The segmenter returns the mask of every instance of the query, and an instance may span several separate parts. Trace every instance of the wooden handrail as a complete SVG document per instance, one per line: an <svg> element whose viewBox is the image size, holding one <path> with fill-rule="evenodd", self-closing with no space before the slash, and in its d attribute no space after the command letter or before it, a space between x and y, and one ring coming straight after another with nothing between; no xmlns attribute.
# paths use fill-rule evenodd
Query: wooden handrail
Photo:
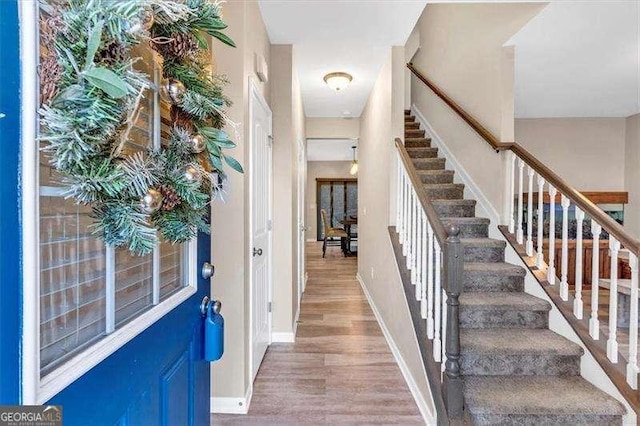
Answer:
<svg viewBox="0 0 640 426"><path fill-rule="evenodd" d="M576 204L589 216L605 229L609 234L614 236L625 248L640 256L640 241L631 235L617 222L581 193L560 177L519 144L515 143L503 143L473 117L448 96L437 86L429 80L413 64L408 63L407 68L420 80L426 85L441 99L448 105L493 148L497 151L510 150L531 167L550 184Z"/></svg>
<svg viewBox="0 0 640 426"><path fill-rule="evenodd" d="M397 149L413 187L415 188L418 199L430 223L435 236L442 248L444 244L447 239L447 233L439 216L423 188L422 182L417 173L402 141L400 138L395 138L395 144Z"/></svg>

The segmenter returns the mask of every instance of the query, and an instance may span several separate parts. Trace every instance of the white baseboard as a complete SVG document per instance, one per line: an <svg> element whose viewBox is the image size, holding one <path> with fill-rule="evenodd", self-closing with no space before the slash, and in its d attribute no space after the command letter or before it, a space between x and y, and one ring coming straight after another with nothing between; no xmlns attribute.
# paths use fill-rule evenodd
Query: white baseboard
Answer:
<svg viewBox="0 0 640 426"><path fill-rule="evenodd" d="M419 109L413 104L411 110L424 129L426 133L432 140L442 153L446 159L451 165L464 184L467 189L471 192L472 196L487 214L492 223L497 224L501 224L501 216L490 202L483 192L466 171L448 148L443 140L426 119Z"/></svg>
<svg viewBox="0 0 640 426"><path fill-rule="evenodd" d="M271 339L273 343L294 343L295 341L295 331L293 332L272 332L272 339Z"/></svg>
<svg viewBox="0 0 640 426"><path fill-rule="evenodd" d="M433 425L437 424L436 417L429 408L427 403L420 392L411 372L410 371L381 315L367 288L359 272L356 277L360 284L380 327L394 357L400 369L410 391L415 401L424 420L426 425Z"/></svg>
<svg viewBox="0 0 640 426"><path fill-rule="evenodd" d="M250 386L244 398L240 397L239 398L233 397L210 397L210 412L218 414L247 414L248 412L252 396L252 386Z"/></svg>

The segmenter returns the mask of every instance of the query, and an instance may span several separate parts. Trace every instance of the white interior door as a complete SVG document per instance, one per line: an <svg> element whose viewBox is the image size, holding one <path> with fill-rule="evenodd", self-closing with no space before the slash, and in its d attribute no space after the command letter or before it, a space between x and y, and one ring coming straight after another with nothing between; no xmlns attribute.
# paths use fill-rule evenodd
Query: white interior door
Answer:
<svg viewBox="0 0 640 426"><path fill-rule="evenodd" d="M250 168L251 182L251 287L252 379L255 378L266 351L271 341L271 331L269 306L271 298L271 201L272 197L271 142L271 110L255 85L250 82L250 132L251 164Z"/></svg>
<svg viewBox="0 0 640 426"><path fill-rule="evenodd" d="M299 312L302 295L305 289L306 280L305 257L305 250L306 218L305 214L306 174L306 157L305 140L298 140L298 180L297 185L298 189L297 200L298 200L297 207L299 236L298 245L298 305L297 307Z"/></svg>

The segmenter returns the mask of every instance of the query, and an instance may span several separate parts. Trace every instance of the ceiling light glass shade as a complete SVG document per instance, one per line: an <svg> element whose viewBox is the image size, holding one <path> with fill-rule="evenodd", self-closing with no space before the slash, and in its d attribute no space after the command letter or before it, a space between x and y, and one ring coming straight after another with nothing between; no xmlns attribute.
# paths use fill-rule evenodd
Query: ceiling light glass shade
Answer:
<svg viewBox="0 0 640 426"><path fill-rule="evenodd" d="M334 72L328 74L324 76L324 80L329 87L336 91L340 91L347 87L353 79L351 75L347 73L343 72Z"/></svg>
<svg viewBox="0 0 640 426"><path fill-rule="evenodd" d="M350 170L350 174L353 175L357 174L358 170L358 163L356 159L356 146L352 146L353 154L353 158Z"/></svg>

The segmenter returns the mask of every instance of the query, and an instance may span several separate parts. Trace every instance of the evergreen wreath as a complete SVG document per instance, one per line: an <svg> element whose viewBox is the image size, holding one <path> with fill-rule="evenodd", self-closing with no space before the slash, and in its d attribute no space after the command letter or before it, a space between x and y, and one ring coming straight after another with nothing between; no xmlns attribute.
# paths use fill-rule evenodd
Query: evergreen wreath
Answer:
<svg viewBox="0 0 640 426"><path fill-rule="evenodd" d="M133 253L144 256L154 249L159 233L167 242L180 243L194 238L198 231L209 232L207 213L213 192L220 190L219 179L225 177L223 162L236 171L243 173L241 165L222 151L236 146L222 129L227 120L223 110L231 104L223 93L224 79L210 76L206 54L208 47L205 33L234 48L234 42L222 32L227 26L220 18L220 3L207 0L42 0L41 5L41 136L52 167L59 172L66 197L92 207L92 231L113 247L126 246ZM155 88L149 76L135 70L131 49L146 40L162 58L162 80L159 89L162 100L171 104L171 133L167 145L127 155L123 152L137 117L139 105L148 89Z"/></svg>

